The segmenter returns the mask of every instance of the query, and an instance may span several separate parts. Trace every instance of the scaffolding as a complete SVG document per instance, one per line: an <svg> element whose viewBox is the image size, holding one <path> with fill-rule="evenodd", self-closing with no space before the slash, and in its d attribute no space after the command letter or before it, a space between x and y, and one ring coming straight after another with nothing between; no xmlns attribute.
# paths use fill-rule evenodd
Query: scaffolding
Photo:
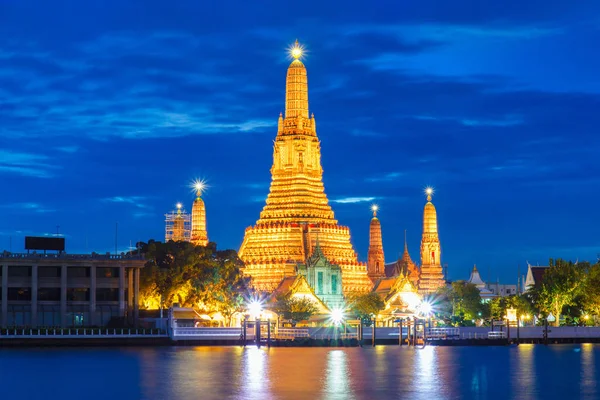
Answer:
<svg viewBox="0 0 600 400"><path fill-rule="evenodd" d="M177 241L191 241L191 218L190 214L181 209L181 205L178 205L178 209L167 214L165 214L165 224L166 228L165 235L165 243L170 240Z"/></svg>

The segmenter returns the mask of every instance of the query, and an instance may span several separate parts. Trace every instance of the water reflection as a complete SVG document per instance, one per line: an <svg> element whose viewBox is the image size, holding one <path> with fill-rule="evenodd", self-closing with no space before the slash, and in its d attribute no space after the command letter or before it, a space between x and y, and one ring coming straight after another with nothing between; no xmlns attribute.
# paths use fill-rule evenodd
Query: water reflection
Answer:
<svg viewBox="0 0 600 400"><path fill-rule="evenodd" d="M581 379L580 386L582 395L583 395L589 398L598 398L596 370L595 360L594 345L589 343L581 345Z"/></svg>
<svg viewBox="0 0 600 400"><path fill-rule="evenodd" d="M96 349L28 349L0 350L0 374L2 385L2 399L23 398L33 399L78 398L84 392L86 400L131 399L161 400L168 399L261 399L387 399L398 398L415 400L454 399L589 399L600 398L597 376L600 372L600 345L552 346L529 345L486 347L429 347L422 349L381 346L377 348L280 348L262 349L237 347ZM31 376L35 377L35 385L31 384Z"/></svg>
<svg viewBox="0 0 600 400"><path fill-rule="evenodd" d="M330 350L327 356L326 383L323 391L325 399L336 399L340 398L349 399L353 399L354 397L350 383L351 375L348 364L347 354L345 350Z"/></svg>
<svg viewBox="0 0 600 400"><path fill-rule="evenodd" d="M414 381L412 384L414 388L419 393L423 395L421 398L433 395L437 398L444 398L439 396L442 394L442 383L440 373L445 368L441 368L438 364L438 352L443 351L443 349L429 346L422 349L414 349Z"/></svg>
<svg viewBox="0 0 600 400"><path fill-rule="evenodd" d="M537 391L537 386L536 372L534 360L534 344L520 344L515 350L513 347L511 354L511 377L510 381L512 385L512 398L516 399L529 398L535 398Z"/></svg>
<svg viewBox="0 0 600 400"><path fill-rule="evenodd" d="M243 392L239 398L252 399L267 399L271 398L270 391L270 381L268 367L268 349L262 349L251 347L245 349L243 353L242 386Z"/></svg>

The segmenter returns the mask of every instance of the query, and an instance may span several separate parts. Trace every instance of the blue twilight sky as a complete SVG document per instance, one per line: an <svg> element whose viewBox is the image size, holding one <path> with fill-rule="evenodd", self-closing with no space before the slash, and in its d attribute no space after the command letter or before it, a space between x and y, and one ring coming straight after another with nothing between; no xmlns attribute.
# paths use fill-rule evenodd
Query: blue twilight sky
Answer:
<svg viewBox="0 0 600 400"><path fill-rule="evenodd" d="M211 186L204 196L207 205L209 236L222 248L239 248L246 227L256 222L268 191L277 118L284 107L285 74L289 60L285 50L297 37L307 48L310 111L316 115L326 190L340 224L349 226L360 260L366 260L371 202L379 204L387 261L393 261L403 249L403 231L407 229L410 254L418 262L425 185L434 185L443 259L451 279L467 278L475 262L486 279L515 282L519 265L523 274L527 263L546 265L549 257L593 260L600 251L600 162L600 2L543 0L467 1L286 2L278 1L46 1L0 0L0 249L22 250L24 235L61 233L66 236L68 253L113 250L116 222L120 250L139 240L164 239L164 215L180 200L190 209L193 196L187 185L195 178L205 178Z"/></svg>

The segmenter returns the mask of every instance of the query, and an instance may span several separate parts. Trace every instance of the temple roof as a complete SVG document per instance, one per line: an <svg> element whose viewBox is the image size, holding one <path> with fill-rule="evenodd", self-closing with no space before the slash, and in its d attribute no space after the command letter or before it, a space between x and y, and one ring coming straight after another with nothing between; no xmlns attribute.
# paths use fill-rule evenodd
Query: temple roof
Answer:
<svg viewBox="0 0 600 400"><path fill-rule="evenodd" d="M312 298L312 300L316 302L319 308L319 313L325 313L329 312L329 308L327 306L315 293L304 276L302 275L296 275L283 278L279 285L271 295L269 299L272 303L276 301L279 296L298 295Z"/></svg>
<svg viewBox="0 0 600 400"><path fill-rule="evenodd" d="M482 279L477 268L475 264L471 273L471 274L468 282L477 285L485 285L485 283Z"/></svg>
<svg viewBox="0 0 600 400"><path fill-rule="evenodd" d="M536 287L540 286L543 280L544 275L549 266L533 266L529 265L529 270L527 276L526 283L527 287L532 285ZM533 282L530 281L533 280Z"/></svg>

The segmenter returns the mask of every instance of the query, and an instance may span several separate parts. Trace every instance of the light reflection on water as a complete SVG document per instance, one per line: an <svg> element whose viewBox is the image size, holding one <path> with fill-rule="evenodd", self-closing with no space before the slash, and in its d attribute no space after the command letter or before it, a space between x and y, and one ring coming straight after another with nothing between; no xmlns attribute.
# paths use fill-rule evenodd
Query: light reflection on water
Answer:
<svg viewBox="0 0 600 400"><path fill-rule="evenodd" d="M329 399L354 399L351 386L350 387L351 373L348 367L347 352L340 349L338 350L331 350L327 355L327 366L325 376L325 385L323 391L324 396Z"/></svg>
<svg viewBox="0 0 600 400"><path fill-rule="evenodd" d="M510 360L511 376L510 380L511 386L512 398L516 399L527 398L534 398L537 392L536 367L534 361L534 349L536 345L530 344L520 344L515 351L510 352Z"/></svg>
<svg viewBox="0 0 600 400"><path fill-rule="evenodd" d="M420 388L417 392L421 397L432 396L432 395L437 397L443 395L441 388L442 382L439 375L437 365L438 348L430 347L426 347L422 349L409 349L413 354L415 358L414 363L414 380L409 384L414 388Z"/></svg>
<svg viewBox="0 0 600 400"><path fill-rule="evenodd" d="M598 388L598 381L596 359L597 351L594 351L594 345L590 344L582 344L581 347L581 392L587 397L597 399L598 395L597 386Z"/></svg>
<svg viewBox="0 0 600 400"><path fill-rule="evenodd" d="M0 350L0 381L2 398L46 399L53 398L78 398L84 392L86 400L146 399L151 400L176 399L354 399L405 398L413 400L456 399L513 399L598 398L600 344L543 346L533 345L486 347L429 347L422 349L393 346L354 348L300 348L178 347L116 349L112 348L32 349ZM30 384L34 376L36 385Z"/></svg>

